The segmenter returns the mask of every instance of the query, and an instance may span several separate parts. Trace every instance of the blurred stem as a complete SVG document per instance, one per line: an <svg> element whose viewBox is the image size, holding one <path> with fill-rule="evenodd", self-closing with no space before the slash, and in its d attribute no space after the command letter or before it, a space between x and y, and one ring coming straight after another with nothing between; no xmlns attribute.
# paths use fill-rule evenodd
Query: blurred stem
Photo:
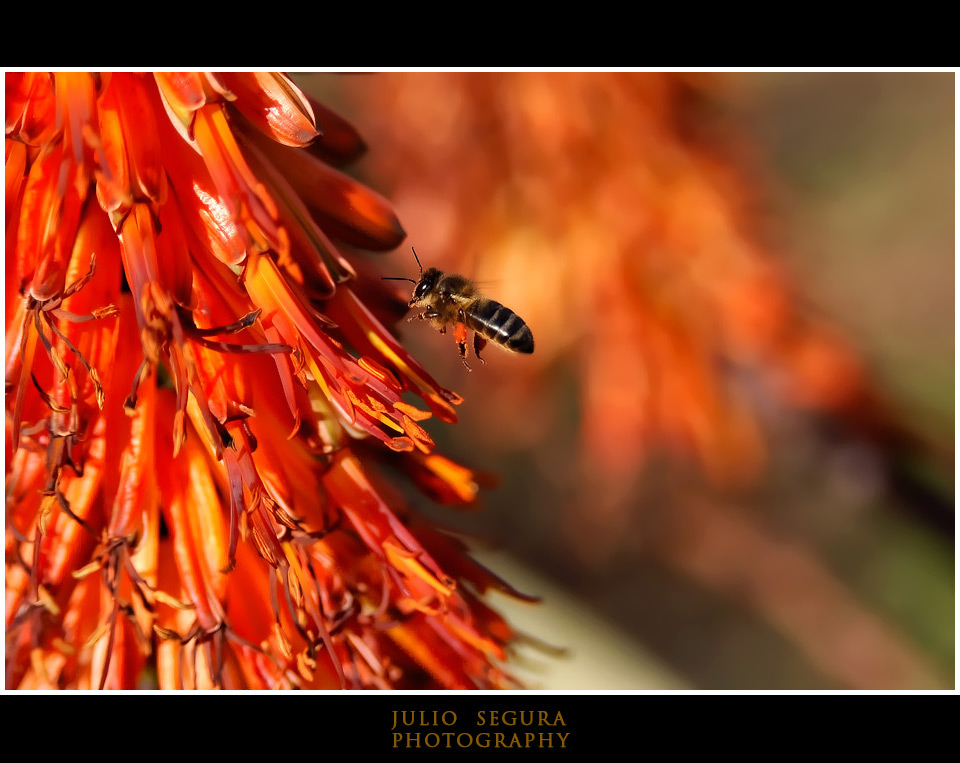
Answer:
<svg viewBox="0 0 960 763"><path fill-rule="evenodd" d="M947 688L935 669L890 626L856 600L851 591L812 554L795 542L772 537L730 508L716 505L702 498L678 498L671 512L676 527L670 542L663 544L662 553L667 564L707 588L749 607L791 642L817 670L840 687L862 690Z"/></svg>

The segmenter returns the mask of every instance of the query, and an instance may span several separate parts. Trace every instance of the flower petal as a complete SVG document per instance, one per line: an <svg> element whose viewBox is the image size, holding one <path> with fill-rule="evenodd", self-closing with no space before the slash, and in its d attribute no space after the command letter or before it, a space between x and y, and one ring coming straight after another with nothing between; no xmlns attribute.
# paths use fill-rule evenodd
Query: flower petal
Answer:
<svg viewBox="0 0 960 763"><path fill-rule="evenodd" d="M230 104L267 136L285 145L302 147L310 144L319 134L315 118L310 104L296 86L285 75L278 73L248 73L224 72L218 74L219 79L237 97Z"/></svg>
<svg viewBox="0 0 960 763"><path fill-rule="evenodd" d="M247 135L256 146L273 162L314 215L317 223L333 237L362 248L374 250L388 250L400 245L406 235L388 201L376 192L304 151L280 145L248 130Z"/></svg>

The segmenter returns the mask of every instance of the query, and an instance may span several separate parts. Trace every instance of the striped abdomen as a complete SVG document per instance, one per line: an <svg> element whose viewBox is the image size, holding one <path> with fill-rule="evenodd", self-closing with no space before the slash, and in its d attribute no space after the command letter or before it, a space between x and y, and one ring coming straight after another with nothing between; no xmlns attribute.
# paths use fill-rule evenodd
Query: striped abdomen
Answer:
<svg viewBox="0 0 960 763"><path fill-rule="evenodd" d="M479 299L466 310L465 317L466 326L484 338L514 352L533 353L534 343L532 333L524 321L515 313L498 302L488 299Z"/></svg>

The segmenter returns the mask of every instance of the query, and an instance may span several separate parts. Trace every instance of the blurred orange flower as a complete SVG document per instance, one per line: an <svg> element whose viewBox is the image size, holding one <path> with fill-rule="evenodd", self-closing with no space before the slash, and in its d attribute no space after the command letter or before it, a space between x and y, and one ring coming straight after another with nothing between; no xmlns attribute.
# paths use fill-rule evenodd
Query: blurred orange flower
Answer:
<svg viewBox="0 0 960 763"><path fill-rule="evenodd" d="M517 362L488 362L481 374L464 374L454 351L438 352L436 373L464 379L458 390L491 389L497 405L462 412L470 437L458 444L480 463L496 463L513 478L500 519L500 536L627 626L631 626L665 657L677 656L696 666L714 658L713 637L664 631L685 612L698 633L713 614L698 598L703 592L785 636L832 687L938 687L940 678L917 648L840 578L830 563L783 529L784 495L776 483L785 461L854 441L890 476L911 457L940 458L952 480L952 448L922 441L908 419L889 405L857 348L808 303L782 252L771 244L770 194L762 172L752 173L754 142L725 111L737 105L737 80L724 75L651 72L434 72L381 74L355 78L348 89L321 78L301 84L340 93L367 137L381 149L363 166L389 192L426 263L491 283L490 294L522 316L536 336L536 353ZM697 596L666 592L659 608L642 593L658 590L661 569L692 584ZM824 421L838 442L808 434ZM424 332L409 332L429 347L446 344ZM950 508L937 521L953 534ZM809 494L801 482L794 507Z"/></svg>
<svg viewBox="0 0 960 763"><path fill-rule="evenodd" d="M759 201L742 162L717 151L717 145L741 146L735 135L704 135L711 105L728 97L722 75L614 72L467 73L380 74L362 78L346 93L378 145L391 147L368 160L369 172L386 186L425 250L435 250L441 268L464 271L482 280L497 279L497 298L519 311L537 336L537 353L496 381L503 405L477 423L497 442L525 448L560 436L546 433L563 404L552 391L561 368L576 375L581 476L592 501L617 501L625 511L643 465L659 450L694 461L716 486L745 485L762 473L767 451L761 421L767 399L778 399L789 408L828 413L856 426L891 430L857 352L829 324L804 308L782 257L761 243Z"/></svg>
<svg viewBox="0 0 960 763"><path fill-rule="evenodd" d="M365 147L352 127L278 74L6 73L6 688L134 688L154 668L159 688L496 688L512 684L500 666L513 633L478 596L491 587L517 593L468 557L461 543L415 519L385 475L411 480L436 500L469 504L477 492L477 476L433 451L433 441L418 422L430 416L454 423L459 396L439 386L388 329L405 305L349 247L386 251L406 236L387 200L334 167L356 157Z"/></svg>

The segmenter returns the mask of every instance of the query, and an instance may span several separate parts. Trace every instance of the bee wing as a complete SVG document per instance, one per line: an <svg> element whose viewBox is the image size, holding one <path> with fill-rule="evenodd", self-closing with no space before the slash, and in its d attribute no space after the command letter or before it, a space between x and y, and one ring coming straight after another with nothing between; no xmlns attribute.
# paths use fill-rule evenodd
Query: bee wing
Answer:
<svg viewBox="0 0 960 763"><path fill-rule="evenodd" d="M490 293L499 281L499 279L478 281L470 280L468 284L472 287L472 291L468 293L455 293L451 295L451 300L460 305L467 305L479 298L489 298Z"/></svg>
<svg viewBox="0 0 960 763"><path fill-rule="evenodd" d="M458 305L465 306L475 301L477 298L476 294L469 296L459 293L454 293L449 296L450 301Z"/></svg>

